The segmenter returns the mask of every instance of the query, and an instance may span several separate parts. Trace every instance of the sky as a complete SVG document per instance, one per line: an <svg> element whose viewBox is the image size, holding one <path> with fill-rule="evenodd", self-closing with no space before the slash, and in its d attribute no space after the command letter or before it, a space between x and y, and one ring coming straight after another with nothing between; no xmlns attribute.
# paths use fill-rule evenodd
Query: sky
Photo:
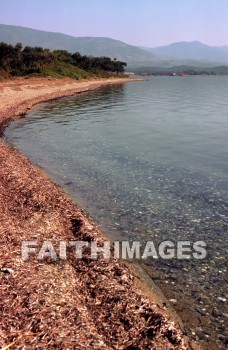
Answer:
<svg viewBox="0 0 228 350"><path fill-rule="evenodd" d="M214 46L228 46L228 0L0 0L0 23L23 26L48 31L59 32L75 36L90 36L109 37L126 42L126 43L139 46L156 47L180 41L191 41L198 40L206 44Z"/></svg>

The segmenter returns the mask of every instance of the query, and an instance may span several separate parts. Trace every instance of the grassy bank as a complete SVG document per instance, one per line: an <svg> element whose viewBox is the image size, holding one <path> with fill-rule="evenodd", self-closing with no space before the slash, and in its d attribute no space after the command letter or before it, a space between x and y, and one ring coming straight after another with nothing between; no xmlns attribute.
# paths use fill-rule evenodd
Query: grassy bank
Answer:
<svg viewBox="0 0 228 350"><path fill-rule="evenodd" d="M79 52L71 53L65 50L58 50L50 51L49 49L45 49L41 47L31 47L27 46L23 48L21 44L19 43L14 46L1 42L0 45L0 79L2 80L14 77L29 76L48 76L56 78L67 77L75 79L81 79L95 77L105 77L122 74L127 63L106 57L97 57L82 55Z"/></svg>

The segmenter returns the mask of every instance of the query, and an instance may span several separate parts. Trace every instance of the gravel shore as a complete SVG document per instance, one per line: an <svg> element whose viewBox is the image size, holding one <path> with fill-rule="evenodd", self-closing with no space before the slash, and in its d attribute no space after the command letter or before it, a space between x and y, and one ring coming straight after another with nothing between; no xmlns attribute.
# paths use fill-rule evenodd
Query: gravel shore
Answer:
<svg viewBox="0 0 228 350"><path fill-rule="evenodd" d="M51 260L39 261L34 258L25 262L21 258L21 241L26 240L34 240L41 243L48 240L57 244L61 241L95 241L102 246L105 238L99 230L91 221L41 170L31 164L29 160L15 149L11 148L0 139L0 238L1 242L0 263L1 285L0 345L1 349L116 349L124 350L145 349L193 349L193 345L189 344L178 324L165 314L141 291L128 267L120 261L103 259L91 260L89 254L80 260L75 260L73 248L70 252L67 260ZM33 106L38 103L94 89L106 84L127 82L127 79L100 79L77 81L69 79L33 78L14 80L0 83L0 130L3 131L6 124L24 114Z"/></svg>

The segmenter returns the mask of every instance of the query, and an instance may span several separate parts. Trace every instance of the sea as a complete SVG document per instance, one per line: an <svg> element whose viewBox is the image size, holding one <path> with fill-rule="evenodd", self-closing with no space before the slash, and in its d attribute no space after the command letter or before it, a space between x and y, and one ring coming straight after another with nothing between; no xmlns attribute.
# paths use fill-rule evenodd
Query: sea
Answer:
<svg viewBox="0 0 228 350"><path fill-rule="evenodd" d="M228 166L228 76L206 76L162 77L147 77L141 81L105 86L96 90L41 104L33 109L23 118L12 123L5 131L4 138L27 156L31 161L43 169L88 214L110 240L138 242L144 247L148 241L152 242L157 250L162 242L170 242L176 253L178 242L188 241L192 250L194 242L204 242L206 254L202 259L196 259L190 252L190 257L180 259L175 255L168 259L151 256L146 259L139 258L135 261L157 285L182 319L186 334L204 344L205 348L216 349L223 348L225 341L225 326L227 319L225 308L227 297L227 273L226 262L227 240Z"/></svg>

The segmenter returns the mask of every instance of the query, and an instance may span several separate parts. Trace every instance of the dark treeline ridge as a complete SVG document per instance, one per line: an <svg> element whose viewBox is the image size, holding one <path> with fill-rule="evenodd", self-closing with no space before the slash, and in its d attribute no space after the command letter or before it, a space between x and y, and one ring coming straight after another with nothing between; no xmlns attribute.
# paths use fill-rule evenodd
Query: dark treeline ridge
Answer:
<svg viewBox="0 0 228 350"><path fill-rule="evenodd" d="M228 73L228 66L203 67L186 66L182 65L183 66L176 66L164 68L158 67L141 67L137 69L134 70L135 73L141 75L165 76L182 75L192 75L190 76L199 75L227 75Z"/></svg>
<svg viewBox="0 0 228 350"><path fill-rule="evenodd" d="M0 44L0 75L4 76L22 76L26 75L37 74L56 77L67 76L78 79L81 78L85 78L93 76L107 76L107 75L123 73L124 69L127 64L116 59L112 59L108 57L97 57L82 55L79 52L71 53L65 50L58 50L50 51L49 49L45 49L41 47L33 47L27 46L23 48L21 43L15 44L15 46L2 42Z"/></svg>

